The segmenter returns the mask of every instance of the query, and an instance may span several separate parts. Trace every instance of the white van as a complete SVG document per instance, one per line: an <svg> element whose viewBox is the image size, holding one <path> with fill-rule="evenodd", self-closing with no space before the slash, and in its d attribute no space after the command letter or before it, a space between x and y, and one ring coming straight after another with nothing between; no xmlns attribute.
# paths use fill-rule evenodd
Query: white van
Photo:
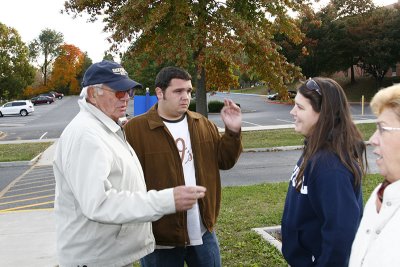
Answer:
<svg viewBox="0 0 400 267"><path fill-rule="evenodd" d="M19 100L15 101L9 102L0 107L0 117L4 116L5 115L17 115L26 116L34 111L33 103L29 100Z"/></svg>

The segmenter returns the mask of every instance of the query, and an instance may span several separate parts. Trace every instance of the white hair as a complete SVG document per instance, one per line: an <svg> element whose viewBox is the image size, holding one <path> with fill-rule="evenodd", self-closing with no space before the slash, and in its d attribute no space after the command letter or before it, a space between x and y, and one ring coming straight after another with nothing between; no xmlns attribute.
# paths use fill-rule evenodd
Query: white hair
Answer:
<svg viewBox="0 0 400 267"><path fill-rule="evenodd" d="M87 92L89 87L93 87L96 88L98 93L100 94L102 93L99 93L99 88L101 91L101 89L103 85L104 84L93 84L95 85L90 85L82 88L80 95L80 98L87 98L88 96Z"/></svg>

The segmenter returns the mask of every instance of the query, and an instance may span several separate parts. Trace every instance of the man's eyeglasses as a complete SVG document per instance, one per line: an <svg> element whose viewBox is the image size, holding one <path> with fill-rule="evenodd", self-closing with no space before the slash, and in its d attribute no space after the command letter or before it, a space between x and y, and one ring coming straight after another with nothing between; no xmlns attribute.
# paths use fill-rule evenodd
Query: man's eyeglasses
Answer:
<svg viewBox="0 0 400 267"><path fill-rule="evenodd" d="M310 78L309 78L306 83L306 85L305 83L307 89L311 90L315 90L319 95L322 95L321 90L319 86L316 82L316 81Z"/></svg>
<svg viewBox="0 0 400 267"><path fill-rule="evenodd" d="M383 126L379 123L377 123L377 128L380 134L382 134L387 131L400 131L400 128L398 127L389 127Z"/></svg>
<svg viewBox="0 0 400 267"><path fill-rule="evenodd" d="M125 91L116 91L111 89L105 88L104 86L100 88L103 90L104 90L108 91L113 92L118 99L124 98L126 93L127 94L128 94L131 99L134 95L134 89L129 89Z"/></svg>

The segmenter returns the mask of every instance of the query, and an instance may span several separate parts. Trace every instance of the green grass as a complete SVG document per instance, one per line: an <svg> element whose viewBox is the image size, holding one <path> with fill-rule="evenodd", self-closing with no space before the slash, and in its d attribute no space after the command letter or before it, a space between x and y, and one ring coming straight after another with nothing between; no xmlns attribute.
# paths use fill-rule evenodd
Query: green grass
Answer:
<svg viewBox="0 0 400 267"><path fill-rule="evenodd" d="M257 87L252 87L248 88L238 89L230 90L230 92L235 93L255 94L266 95L268 94L268 91L266 87L264 86L255 86Z"/></svg>
<svg viewBox="0 0 400 267"><path fill-rule="evenodd" d="M216 232L220 242L222 262L223 266L287 266L280 252L270 245L260 236L250 229L253 228L280 225L288 183L284 182L282 183L276 183L245 186L227 187L223 188L221 211L216 228ZM364 204L376 185L381 182L382 177L378 175L367 175L363 182Z"/></svg>
<svg viewBox="0 0 400 267"><path fill-rule="evenodd" d="M242 140L244 149L255 148L272 147L285 146L289 146L302 145L304 139L302 135L295 132L294 129L276 129L272 130L243 132L242 133ZM368 140L376 130L376 124L372 123L365 124L357 124L358 129L363 133L364 140Z"/></svg>
<svg viewBox="0 0 400 267"><path fill-rule="evenodd" d="M19 161L29 161L49 147L53 143L49 142L45 142L41 143L33 143L11 144L0 144L0 162Z"/></svg>

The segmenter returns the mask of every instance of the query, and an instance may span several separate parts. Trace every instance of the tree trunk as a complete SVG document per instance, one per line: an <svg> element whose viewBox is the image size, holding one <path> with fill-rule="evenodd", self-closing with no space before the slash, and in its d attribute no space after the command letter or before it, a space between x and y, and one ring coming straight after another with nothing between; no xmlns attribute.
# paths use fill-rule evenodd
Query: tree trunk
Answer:
<svg viewBox="0 0 400 267"><path fill-rule="evenodd" d="M199 68L197 64L196 65L196 112L197 112L208 118L207 99L207 97L205 85L205 70L204 66L199 67L201 68L199 71Z"/></svg>
<svg viewBox="0 0 400 267"><path fill-rule="evenodd" d="M205 59L204 50L206 47L206 33L207 5L207 0L199 0L198 11L197 10L198 20L197 27L198 50L194 53L193 57L195 64L196 74L196 111L206 117L208 117L208 108L206 89L205 64Z"/></svg>
<svg viewBox="0 0 400 267"><path fill-rule="evenodd" d="M48 85L47 84L47 72L48 60L48 56L47 51L45 51L44 58L44 64L43 69L44 67L44 86Z"/></svg>
<svg viewBox="0 0 400 267"><path fill-rule="evenodd" d="M351 84L355 84L356 80L355 82L354 67L354 66L352 63L351 68Z"/></svg>

